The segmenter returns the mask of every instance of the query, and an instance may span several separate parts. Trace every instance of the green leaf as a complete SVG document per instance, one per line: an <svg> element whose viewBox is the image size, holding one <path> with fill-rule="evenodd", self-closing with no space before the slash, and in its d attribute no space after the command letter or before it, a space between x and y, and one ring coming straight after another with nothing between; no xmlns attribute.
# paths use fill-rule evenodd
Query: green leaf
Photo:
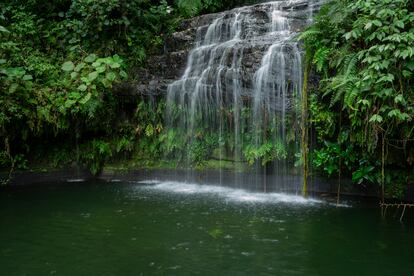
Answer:
<svg viewBox="0 0 414 276"><path fill-rule="evenodd" d="M399 118L401 114L400 110L398 109L395 109L391 110L388 114L388 116L392 118L392 117L396 117Z"/></svg>
<svg viewBox="0 0 414 276"><path fill-rule="evenodd" d="M373 115L370 119L369 122L374 122L381 123L383 120L382 116L378 114Z"/></svg>
<svg viewBox="0 0 414 276"><path fill-rule="evenodd" d="M64 63L63 64L61 68L63 71L68 72L73 71L74 67L75 67L73 62L72 61L68 61Z"/></svg>
<svg viewBox="0 0 414 276"><path fill-rule="evenodd" d="M357 183L360 184L365 180L372 181L373 179L372 172L375 168L372 166L367 166L365 167L360 167L359 169L352 173L352 181Z"/></svg>
<svg viewBox="0 0 414 276"><path fill-rule="evenodd" d="M22 79L22 80L26 81L31 80L33 79L32 75L24 75Z"/></svg>
<svg viewBox="0 0 414 276"><path fill-rule="evenodd" d="M111 88L112 82L111 82L107 79L106 78L101 81L101 83L105 86L103 87L110 88Z"/></svg>
<svg viewBox="0 0 414 276"><path fill-rule="evenodd" d="M97 56L95 54L91 54L87 56L84 60L85 62L90 63L94 62L96 60Z"/></svg>
<svg viewBox="0 0 414 276"><path fill-rule="evenodd" d="M411 72L407 70L403 70L402 73L405 78L408 78L412 76L412 73Z"/></svg>
<svg viewBox="0 0 414 276"><path fill-rule="evenodd" d="M69 99L65 101L65 108L67 108L67 109L72 107L76 102L76 100L71 100Z"/></svg>
<svg viewBox="0 0 414 276"><path fill-rule="evenodd" d="M122 67L121 66L119 63L115 62L113 63L112 64L111 62L110 67L114 69Z"/></svg>
<svg viewBox="0 0 414 276"><path fill-rule="evenodd" d="M95 61L97 62L93 62L92 65L93 67L97 67L101 66L101 62Z"/></svg>
<svg viewBox="0 0 414 276"><path fill-rule="evenodd" d="M75 72L80 72L82 68L83 69L84 68L86 64L84 62L80 62L82 63L77 64L75 68L74 69Z"/></svg>
<svg viewBox="0 0 414 276"><path fill-rule="evenodd" d="M394 75L393 75L389 73L389 74L386 75L382 77L378 80L377 81L376 83L385 82L393 82L394 78Z"/></svg>
<svg viewBox="0 0 414 276"><path fill-rule="evenodd" d="M404 28L404 22L399 20L398 20L395 22L393 23L398 27L402 29Z"/></svg>
<svg viewBox="0 0 414 276"><path fill-rule="evenodd" d="M0 59L0 64L3 64L7 62L7 60L5 59Z"/></svg>
<svg viewBox="0 0 414 276"><path fill-rule="evenodd" d="M20 78L24 76L26 72L26 70L22 67L13 67L11 68L7 68L4 72L7 76L12 77L16 77Z"/></svg>
<svg viewBox="0 0 414 276"><path fill-rule="evenodd" d="M98 58L95 62L103 64L101 63L103 63L107 64L111 62L111 58Z"/></svg>
<svg viewBox="0 0 414 276"><path fill-rule="evenodd" d="M371 28L372 26L372 22L368 22L365 26L365 30L367 30Z"/></svg>
<svg viewBox="0 0 414 276"><path fill-rule="evenodd" d="M410 115L404 112L402 112L398 109L392 109L388 114L389 117L392 118L394 117L401 121L410 121L411 119Z"/></svg>
<svg viewBox="0 0 414 276"><path fill-rule="evenodd" d="M126 72L122 70L121 69L120 73L119 73L122 78L126 79L128 76Z"/></svg>
<svg viewBox="0 0 414 276"><path fill-rule="evenodd" d="M116 79L116 74L112 72L110 72L106 74L106 79L112 82Z"/></svg>
<svg viewBox="0 0 414 276"><path fill-rule="evenodd" d="M372 23L373 24L378 27L381 27L382 26L382 22L378 20L373 20Z"/></svg>
<svg viewBox="0 0 414 276"><path fill-rule="evenodd" d="M75 79L78 75L78 73L76 72L72 72L71 75L71 79ZM75 67L75 69L76 69L76 68Z"/></svg>
<svg viewBox="0 0 414 276"><path fill-rule="evenodd" d="M92 95L90 92L88 93L87 94L83 99L79 101L82 105L86 104L90 99Z"/></svg>
<svg viewBox="0 0 414 276"><path fill-rule="evenodd" d="M16 83L12 83L9 88L9 93L14 93L17 89L19 85Z"/></svg>
<svg viewBox="0 0 414 276"><path fill-rule="evenodd" d="M113 62L122 63L122 60L119 55L116 54L112 57L113 61Z"/></svg>
<svg viewBox="0 0 414 276"><path fill-rule="evenodd" d="M96 70L98 73L102 73L105 72L106 68L106 66L104 65L102 65L98 67L97 66Z"/></svg>
<svg viewBox="0 0 414 276"><path fill-rule="evenodd" d="M88 80L91 82L95 80L98 76L98 72L95 71L88 74Z"/></svg>
<svg viewBox="0 0 414 276"><path fill-rule="evenodd" d="M401 95L397 95L394 99L394 101L396 104L401 103L403 105L405 105L406 102L403 96L404 95L399 94Z"/></svg>
<svg viewBox="0 0 414 276"><path fill-rule="evenodd" d="M9 31L4 27L0 25L0 32L4 32L9 33L11 32Z"/></svg>
<svg viewBox="0 0 414 276"><path fill-rule="evenodd" d="M87 90L87 86L84 84L80 84L82 85L79 85L77 89L81 91L82 91L82 92Z"/></svg>
<svg viewBox="0 0 414 276"><path fill-rule="evenodd" d="M86 77L81 77L81 79L85 84L89 85L90 83L89 79Z"/></svg>
<svg viewBox="0 0 414 276"><path fill-rule="evenodd" d="M366 106L370 107L371 105L370 101L369 101L365 99L362 99L358 101L358 103L363 105Z"/></svg>
<svg viewBox="0 0 414 276"><path fill-rule="evenodd" d="M71 92L70 94L69 92L68 98L78 100L80 97L81 99L81 94L78 92Z"/></svg>

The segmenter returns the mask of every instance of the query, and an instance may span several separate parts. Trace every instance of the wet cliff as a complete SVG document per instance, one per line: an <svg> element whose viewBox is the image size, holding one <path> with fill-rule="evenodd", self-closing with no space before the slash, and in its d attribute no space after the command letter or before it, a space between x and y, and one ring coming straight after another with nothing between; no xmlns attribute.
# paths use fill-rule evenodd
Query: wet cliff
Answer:
<svg viewBox="0 0 414 276"><path fill-rule="evenodd" d="M182 22L176 32L166 38L163 53L159 55L149 56L145 67L133 69L133 77L136 81L128 83L122 85L122 94L126 96L136 97L142 95L162 95L166 93L168 85L178 79L183 75L188 59L190 51L196 46L197 40L197 36L204 36L208 28L217 18L224 17L224 20L231 21L234 10L224 12L199 16ZM262 60L267 48L272 44L272 40L258 39L266 33L267 26L271 23L272 19L269 15L269 3L262 3L249 7L249 20L251 23L248 27L243 29L243 35L246 39L246 43L243 46L243 54L241 67L243 86L248 89L252 87L254 75L260 66ZM296 33L301 31L309 23L309 19L315 10L319 8L321 4L319 1L279 1L284 2L280 8L289 19L290 29Z"/></svg>

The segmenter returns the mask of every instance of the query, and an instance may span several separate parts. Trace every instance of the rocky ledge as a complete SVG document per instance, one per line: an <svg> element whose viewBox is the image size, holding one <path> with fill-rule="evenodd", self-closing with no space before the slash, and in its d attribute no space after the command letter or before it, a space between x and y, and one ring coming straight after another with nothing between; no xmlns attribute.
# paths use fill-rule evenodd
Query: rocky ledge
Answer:
<svg viewBox="0 0 414 276"><path fill-rule="evenodd" d="M117 88L120 95L128 97L153 96L162 95L166 93L168 85L182 76L186 66L189 53L195 46L197 40L197 36L204 35L209 25L216 19L223 16L228 17L231 21L231 16L237 9L220 13L208 14L196 17L183 21L179 29L165 40L164 50L162 54L150 56L145 67L133 70L134 77L137 81L123 84ZM300 32L309 22L309 16L320 7L320 1L286 1L282 9L290 20L291 28L294 32ZM242 66L243 70L243 78L246 88L250 86L254 73L260 65L261 60L265 51L265 48L269 47L269 43L257 43L257 41L252 42L250 46L245 48L243 52ZM256 25L254 29L257 36L261 36L261 29L266 28L271 19L268 14L269 8L269 3L263 3L248 7L237 8L242 11L248 9L249 13ZM245 28L244 32L249 32L249 28Z"/></svg>

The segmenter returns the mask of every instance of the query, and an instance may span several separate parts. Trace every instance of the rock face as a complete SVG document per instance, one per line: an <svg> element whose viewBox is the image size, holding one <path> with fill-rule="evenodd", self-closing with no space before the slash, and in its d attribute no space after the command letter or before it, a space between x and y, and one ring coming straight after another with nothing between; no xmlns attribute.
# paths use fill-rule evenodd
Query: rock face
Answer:
<svg viewBox="0 0 414 276"><path fill-rule="evenodd" d="M213 150L203 158L214 158L220 161L229 159L237 170L237 163L250 162L257 162L256 175L263 175L255 179L257 185L264 185L264 192L271 188L283 191L287 189L300 190L301 182L301 174L294 165L296 156L300 156L300 128L299 128L303 71L302 58L299 42L294 39L298 34L311 20L314 9L318 6L318 2L298 0L279 0L235 9L226 12L200 17L189 22L187 29L173 35L173 43L166 47L171 55L178 52L188 52L184 71L180 70L181 65L172 68L170 76L179 75L174 81L167 86L166 111L167 130L185 140L178 155L187 162L186 167L192 167L196 156L200 153L200 145L210 143ZM270 184L266 180L266 174L270 172L278 177L276 182Z"/></svg>
<svg viewBox="0 0 414 276"><path fill-rule="evenodd" d="M166 41L163 55L149 56L146 68L138 69L135 73L138 83L134 84L128 88L128 94L139 95L161 95L166 93L168 85L179 79L183 74L188 62L189 53L195 48L212 23L219 18L222 18L230 24L234 17L235 12L247 13L241 36L245 41L242 46L243 48L241 61L242 85L245 89L251 89L253 86L253 80L255 73L260 68L263 57L269 47L273 42L274 37L266 37L266 33L272 21L271 14L269 17L269 6L273 3L281 3L279 8L289 20L289 28L291 32L296 33L303 29L309 22L309 18L313 11L319 8L321 2L315 1L292 0L294 1L277 1L258 4L253 6L240 8L220 13L203 15L184 21L177 32L173 33ZM226 26L225 22L220 26Z"/></svg>
<svg viewBox="0 0 414 276"><path fill-rule="evenodd" d="M257 163L256 174L264 176L253 179L257 185L263 185L265 192L272 184L272 189L300 191L301 175L294 163L300 154L300 132L299 128L300 114L300 96L302 88L302 56L299 42L294 39L311 20L313 12L321 6L319 0L280 0L242 7L220 13L205 15L183 22L181 28L165 41L164 54L150 57L146 67L137 71L136 78L140 81L129 90L134 95L145 95L165 97L166 104L165 128L180 145L174 152L174 158L186 163L186 167L191 168L197 160L212 158L231 161L235 170L241 169L238 164ZM277 176L278 181L269 184L266 180L269 172Z"/></svg>
<svg viewBox="0 0 414 276"><path fill-rule="evenodd" d="M178 30L165 40L164 53L161 55L153 55L148 58L147 65L143 68L137 69L135 73L138 83L133 85L125 84L124 91L127 90L129 95L151 95L156 96L166 94L168 85L179 78L183 73L186 66L188 54L195 45L196 41L197 29L201 27L207 26L220 14L209 14L197 17L182 22Z"/></svg>

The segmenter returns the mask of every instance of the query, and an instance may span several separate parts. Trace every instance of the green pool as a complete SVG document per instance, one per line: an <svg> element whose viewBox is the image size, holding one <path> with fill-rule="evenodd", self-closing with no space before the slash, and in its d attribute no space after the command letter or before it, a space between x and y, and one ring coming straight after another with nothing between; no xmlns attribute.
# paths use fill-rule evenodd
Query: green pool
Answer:
<svg viewBox="0 0 414 276"><path fill-rule="evenodd" d="M19 187L1 187L0 192L0 275L337 275L414 275L414 212L408 210L403 223L393 216L393 211L389 212L386 219L382 220L377 204L348 201L338 208L323 200L315 199L306 200L295 195L253 193L231 188L170 182L147 181L143 182L97 182L59 183Z"/></svg>

